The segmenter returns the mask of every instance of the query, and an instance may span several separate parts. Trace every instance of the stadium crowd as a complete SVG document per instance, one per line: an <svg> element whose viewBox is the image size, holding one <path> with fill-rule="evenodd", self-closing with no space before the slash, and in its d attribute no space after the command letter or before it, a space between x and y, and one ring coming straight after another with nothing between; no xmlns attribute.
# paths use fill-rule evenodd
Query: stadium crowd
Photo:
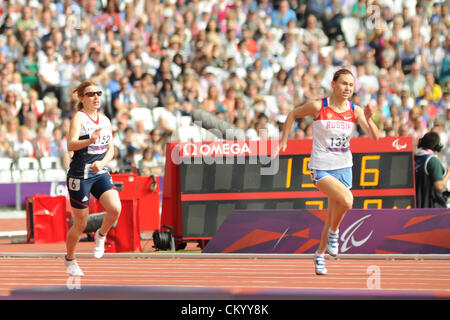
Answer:
<svg viewBox="0 0 450 320"><path fill-rule="evenodd" d="M277 137L288 113L292 108L309 100L323 97L329 92L332 74L341 67L348 67L356 77L355 91L352 100L362 106L371 102L377 109L374 120L385 136L412 136L416 142L426 131L435 130L440 134L449 161L450 125L450 22L449 3L431 0L314 0L282 1L254 0L64 0L9 0L0 3L0 157L59 157L66 168L70 162L65 139L68 132L70 119L76 111L71 89L83 80L92 79L100 84L104 94L102 110L112 121L116 154L109 166L112 172L138 172L142 174L162 174L166 143L172 139L212 139L208 134L195 127L190 116L198 107L243 129L248 139L265 139ZM291 138L311 138L311 119L297 122L291 134Z"/></svg>

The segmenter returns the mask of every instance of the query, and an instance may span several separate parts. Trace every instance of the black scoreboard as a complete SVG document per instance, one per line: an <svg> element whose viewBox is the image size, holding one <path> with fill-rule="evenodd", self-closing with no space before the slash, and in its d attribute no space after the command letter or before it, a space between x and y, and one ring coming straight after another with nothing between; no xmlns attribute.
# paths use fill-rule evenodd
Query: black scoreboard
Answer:
<svg viewBox="0 0 450 320"><path fill-rule="evenodd" d="M277 146L275 141L238 141L170 144L167 152L163 199L162 224L174 226L175 238L185 240L210 239L230 212L236 209L327 209L327 197L312 184L308 166L312 144L312 139L304 140L289 140L286 151L280 153L279 157L271 159L270 155ZM413 142L411 137L386 137L375 141L365 138L352 138L351 143L351 150L353 154L353 184L354 208L415 208L414 170L413 157Z"/></svg>

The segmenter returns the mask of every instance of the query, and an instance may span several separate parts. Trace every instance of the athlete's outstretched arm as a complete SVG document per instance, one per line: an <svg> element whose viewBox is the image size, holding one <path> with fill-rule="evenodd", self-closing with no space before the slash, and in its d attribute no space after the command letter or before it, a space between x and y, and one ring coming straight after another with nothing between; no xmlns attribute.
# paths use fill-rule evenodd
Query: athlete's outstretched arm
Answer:
<svg viewBox="0 0 450 320"><path fill-rule="evenodd" d="M299 118L303 118L311 115L316 118L320 112L321 104L320 100L316 100L312 101L306 103L301 106L296 108L289 113L283 126L282 135L280 142L279 150L285 151L287 144L289 133L293 125L295 120Z"/></svg>
<svg viewBox="0 0 450 320"><path fill-rule="evenodd" d="M363 131L367 133L371 139L376 140L378 140L380 136L377 126L375 124L372 119L372 116L374 112L374 107L370 105L367 105L364 109L364 110L360 107L355 105L355 116L356 120L363 130Z"/></svg>

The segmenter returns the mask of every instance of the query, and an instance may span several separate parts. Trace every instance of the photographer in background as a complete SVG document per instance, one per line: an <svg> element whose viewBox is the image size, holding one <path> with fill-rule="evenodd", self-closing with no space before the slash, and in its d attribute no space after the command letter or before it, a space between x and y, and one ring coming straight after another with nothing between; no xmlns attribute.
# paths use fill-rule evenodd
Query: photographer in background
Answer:
<svg viewBox="0 0 450 320"><path fill-rule="evenodd" d="M445 167L436 155L436 154L442 150L443 146L440 142L440 138L438 133L430 131L421 138L418 143L418 150L414 156L415 164L416 194L417 204L417 208L447 208L447 198L446 185L450 177L450 166Z"/></svg>

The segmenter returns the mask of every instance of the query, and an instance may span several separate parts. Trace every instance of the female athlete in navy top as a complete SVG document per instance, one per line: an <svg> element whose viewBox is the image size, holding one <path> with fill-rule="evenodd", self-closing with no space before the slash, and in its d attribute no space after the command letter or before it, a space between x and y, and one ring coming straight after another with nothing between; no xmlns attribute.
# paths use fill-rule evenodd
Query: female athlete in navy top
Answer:
<svg viewBox="0 0 450 320"><path fill-rule="evenodd" d="M104 245L107 233L118 219L121 211L121 204L119 196L106 166L113 157L114 149L110 119L97 111L101 105L102 92L95 82L85 81L74 90L79 99L78 110L71 121L68 140L68 151L74 151L67 177L67 183L73 215L73 224L68 233L66 242L67 252L65 263L69 274L73 276L82 276L83 274L74 257L76 245L86 227L89 213L89 199L91 193L98 199L106 212L101 227L96 233L96 241L93 254L97 258L102 258L104 251Z"/></svg>
<svg viewBox="0 0 450 320"><path fill-rule="evenodd" d="M334 75L332 83L332 92L330 97L305 103L289 113L285 122L279 148L282 152L286 149L288 136L295 119L313 116L313 145L310 162L312 180L318 189L328 196L327 218L322 233L321 241L314 258L316 274L327 274L324 262L324 254L326 249L333 257L338 254L338 228L345 214L353 205L353 196L350 190L352 181L352 156L350 150L350 139L354 133L356 122L372 139L377 140L379 136L378 130L371 118L374 111L373 107L369 105L364 109L349 101L353 94L354 82L354 75L348 69L340 69Z"/></svg>

